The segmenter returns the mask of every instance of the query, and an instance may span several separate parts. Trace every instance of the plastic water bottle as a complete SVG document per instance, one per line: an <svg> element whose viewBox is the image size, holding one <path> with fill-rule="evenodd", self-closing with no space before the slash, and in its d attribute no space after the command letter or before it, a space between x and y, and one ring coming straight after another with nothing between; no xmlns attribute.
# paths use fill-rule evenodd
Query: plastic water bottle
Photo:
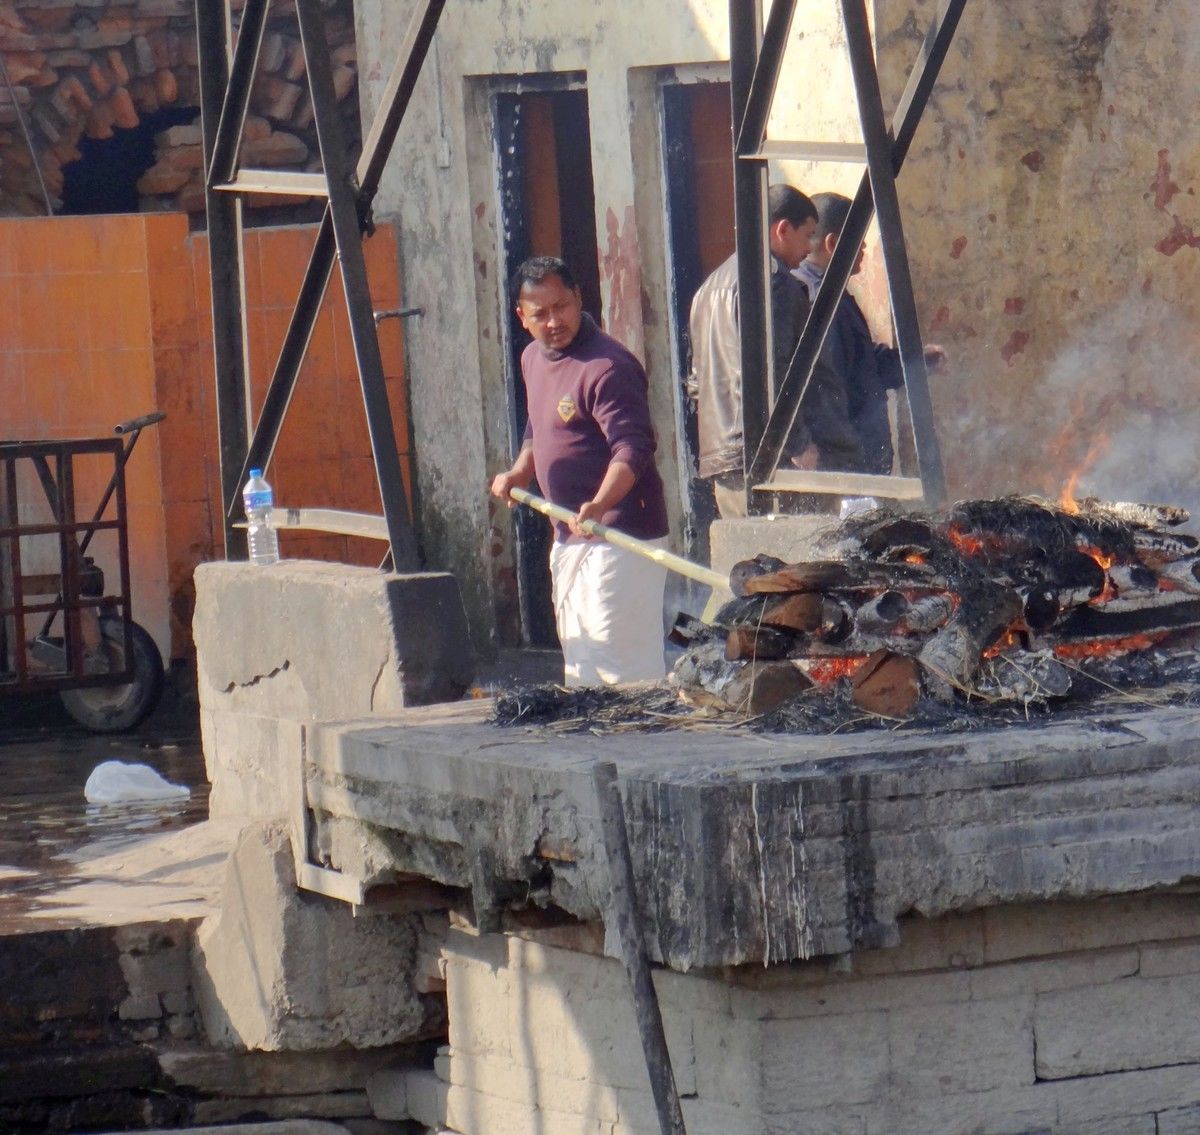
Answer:
<svg viewBox="0 0 1200 1135"><path fill-rule="evenodd" d="M275 564L279 559L278 537L270 522L270 515L273 508L273 490L263 476L261 469L251 469L249 479L243 490L243 500L248 529L248 549L250 562L263 566Z"/></svg>

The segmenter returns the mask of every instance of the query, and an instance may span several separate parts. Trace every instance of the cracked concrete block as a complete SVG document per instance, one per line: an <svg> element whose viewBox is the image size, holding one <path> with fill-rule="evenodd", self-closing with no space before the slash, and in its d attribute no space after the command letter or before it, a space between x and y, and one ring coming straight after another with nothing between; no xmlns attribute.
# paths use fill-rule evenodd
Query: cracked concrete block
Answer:
<svg viewBox="0 0 1200 1135"><path fill-rule="evenodd" d="M266 568L247 563L221 562L200 565L195 575L197 596L193 626L204 745L216 812L235 810L240 800L244 814L266 816L283 814L284 794L274 785L272 751L281 744L272 723L345 720L388 714L403 707L458 699L471 682L475 661L457 582L449 573L384 574L370 569L305 561L284 561Z"/></svg>
<svg viewBox="0 0 1200 1135"><path fill-rule="evenodd" d="M366 1049L412 1040L421 1032L427 1012L412 983L418 923L411 915L355 918L350 906L297 890L290 842L282 825L260 824L244 829L227 865L218 914L205 920L198 933L194 966L197 1003L205 1029L213 1043L227 1047L266 1050L321 1050L349 1044Z"/></svg>

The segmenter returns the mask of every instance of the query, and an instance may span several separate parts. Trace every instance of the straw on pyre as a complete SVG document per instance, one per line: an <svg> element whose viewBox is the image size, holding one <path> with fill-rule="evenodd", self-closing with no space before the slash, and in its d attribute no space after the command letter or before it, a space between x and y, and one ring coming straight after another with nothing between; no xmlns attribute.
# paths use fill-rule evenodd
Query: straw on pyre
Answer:
<svg viewBox="0 0 1200 1135"><path fill-rule="evenodd" d="M1026 496L962 502L939 514L900 514L883 509L845 521L828 534L820 561L790 564L762 555L736 565L730 578L735 597L718 612L712 626L692 621L678 630L690 641L670 680L689 704L762 714L807 690L849 680L855 704L871 713L904 718L924 696L951 702L964 697L1029 705L1067 696L1082 660L1131 656L1154 648L1190 651L1200 626L1200 539L1172 530L1189 519L1186 511L1175 507L1084 500L1066 507Z"/></svg>

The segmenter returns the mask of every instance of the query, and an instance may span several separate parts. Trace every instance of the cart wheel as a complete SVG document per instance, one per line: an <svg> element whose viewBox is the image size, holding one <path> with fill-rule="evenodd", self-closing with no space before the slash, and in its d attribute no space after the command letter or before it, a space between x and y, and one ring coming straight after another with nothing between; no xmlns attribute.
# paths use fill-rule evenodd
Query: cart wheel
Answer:
<svg viewBox="0 0 1200 1135"><path fill-rule="evenodd" d="M61 691L59 698L70 716L84 727L97 732L114 733L132 729L146 718L158 703L164 687L164 669L160 652L150 634L136 623L131 623L134 678L125 685L89 687ZM123 625L120 620L111 619L103 621L101 630L116 665L120 667L124 645Z"/></svg>

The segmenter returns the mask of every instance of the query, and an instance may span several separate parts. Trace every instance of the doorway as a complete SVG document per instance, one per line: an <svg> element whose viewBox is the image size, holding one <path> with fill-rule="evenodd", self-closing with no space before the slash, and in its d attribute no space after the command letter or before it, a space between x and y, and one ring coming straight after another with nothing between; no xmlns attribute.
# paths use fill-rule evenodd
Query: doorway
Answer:
<svg viewBox="0 0 1200 1135"><path fill-rule="evenodd" d="M577 76L547 76L517 90L497 91L493 97L493 120L496 125L495 145L499 177L503 267L502 301L506 312L508 401L513 455L519 450L527 421L526 395L520 368L520 355L531 340L516 317L511 281L518 266L530 256L557 255L569 264L579 284L585 309L600 323L602 313L587 93ZM552 531L546 519L525 508L514 510L518 583L523 637L530 646L557 646L548 561Z"/></svg>
<svg viewBox="0 0 1200 1135"><path fill-rule="evenodd" d="M688 82L669 81L661 87L670 285L673 336L679 373L685 378L690 368L689 315L693 297L707 276L735 252L732 120L728 81ZM695 407L680 389L679 451L683 456L683 498L688 512L683 529L687 556L708 563L708 527L717 514L711 485L697 477L698 441Z"/></svg>

